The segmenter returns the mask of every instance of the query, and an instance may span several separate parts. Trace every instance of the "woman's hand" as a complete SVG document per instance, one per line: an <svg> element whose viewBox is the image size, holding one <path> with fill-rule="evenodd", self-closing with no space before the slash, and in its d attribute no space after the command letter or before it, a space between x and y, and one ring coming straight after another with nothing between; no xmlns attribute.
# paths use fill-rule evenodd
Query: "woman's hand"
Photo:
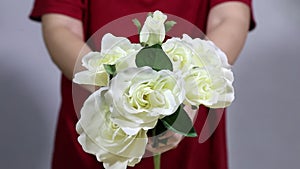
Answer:
<svg viewBox="0 0 300 169"><path fill-rule="evenodd" d="M159 154L175 148L177 147L180 142L183 138L183 136L179 134L169 130L167 130L167 131L163 133L156 136L150 137L149 137L146 149L153 154Z"/></svg>
<svg viewBox="0 0 300 169"><path fill-rule="evenodd" d="M148 142L146 149L153 154L157 154L162 153L168 151L177 147L184 137L183 135L176 133L170 130L168 130L163 133L153 137L149 137ZM192 121L194 124L196 117L197 113L197 109L191 109L193 108L189 105L185 105L184 107L184 111L185 110Z"/></svg>

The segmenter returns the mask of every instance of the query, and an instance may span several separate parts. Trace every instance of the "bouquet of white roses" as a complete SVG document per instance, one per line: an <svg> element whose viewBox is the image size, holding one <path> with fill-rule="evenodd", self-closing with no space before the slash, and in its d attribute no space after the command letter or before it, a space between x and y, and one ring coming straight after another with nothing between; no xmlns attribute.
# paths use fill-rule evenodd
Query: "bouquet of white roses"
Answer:
<svg viewBox="0 0 300 169"><path fill-rule="evenodd" d="M233 76L225 54L210 41L197 38L193 39L184 33L181 38L174 37L164 41L166 33L176 22L167 21L167 16L159 11L155 11L147 17L143 27L137 19L133 20L139 31L140 44L131 43L126 37L117 37L109 33L104 35L102 39L100 52L90 52L82 58L82 65L87 69L76 74L73 79L74 83L99 86L100 89L92 93L85 102L81 110L81 116L76 126L79 136L78 140L85 152L95 155L98 161L103 162L104 168L115 169L124 169L128 166L133 166L139 162L144 155L150 132L161 133L168 129L186 136L197 137L192 121L183 107L188 105L195 109L201 104L211 108L223 108L229 105L234 99L234 93L232 85Z"/></svg>

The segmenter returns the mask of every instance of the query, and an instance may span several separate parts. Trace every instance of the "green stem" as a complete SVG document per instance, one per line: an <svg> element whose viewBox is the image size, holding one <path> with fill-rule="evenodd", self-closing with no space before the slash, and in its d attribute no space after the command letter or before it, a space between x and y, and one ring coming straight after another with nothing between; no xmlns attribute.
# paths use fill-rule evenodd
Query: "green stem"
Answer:
<svg viewBox="0 0 300 169"><path fill-rule="evenodd" d="M154 169L160 169L160 163L161 155L159 152L158 154L154 154L153 158L154 162ZM155 147L153 148L158 147L159 142L158 137L156 134L156 130L155 127L152 131L152 137L154 137L153 140L153 145L151 146Z"/></svg>
<svg viewBox="0 0 300 169"><path fill-rule="evenodd" d="M154 169L160 169L160 164L161 154L155 154L153 158L154 160Z"/></svg>

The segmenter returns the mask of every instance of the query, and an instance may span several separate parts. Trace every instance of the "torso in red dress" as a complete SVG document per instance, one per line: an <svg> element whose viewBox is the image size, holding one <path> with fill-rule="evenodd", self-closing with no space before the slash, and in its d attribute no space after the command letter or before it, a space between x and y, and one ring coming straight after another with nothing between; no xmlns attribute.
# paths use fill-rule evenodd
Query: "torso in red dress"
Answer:
<svg viewBox="0 0 300 169"><path fill-rule="evenodd" d="M84 24L86 40L100 28L118 18L132 14L142 12L151 12L158 10L180 17L192 23L205 32L208 13L211 7L227 0L134 0L108 0L104 1L100 0L36 0L35 6L31 14L31 19L39 20L41 15L45 13L61 13L82 20ZM62 103L58 121L52 165L52 169L98 169L102 168L102 164L97 161L95 157L84 152L77 141L78 136L75 130L75 125L78 119L74 110L72 94L72 83L63 76L61 84L62 90ZM210 138L205 142L200 144L197 138L186 138L181 142L177 148L162 154L161 164L163 169L227 169L227 155L226 146L225 119L223 115L218 127ZM195 125L197 132L201 132L202 127L206 119L208 110L204 107L200 107L198 116ZM153 169L153 158L145 158L133 168L138 169ZM80 109L81 105L77 103L78 96L88 95L83 91L78 91L78 88L73 88L76 92L74 104L76 109ZM107 31L112 32L119 32L116 36L122 36L122 33L131 30L124 27L116 27ZM251 0L240 0L249 5Z"/></svg>

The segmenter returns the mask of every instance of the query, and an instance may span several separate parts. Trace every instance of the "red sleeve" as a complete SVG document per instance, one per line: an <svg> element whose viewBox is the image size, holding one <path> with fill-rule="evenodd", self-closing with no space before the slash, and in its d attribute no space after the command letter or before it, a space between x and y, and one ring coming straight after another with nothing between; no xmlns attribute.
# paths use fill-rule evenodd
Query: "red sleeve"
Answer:
<svg viewBox="0 0 300 169"><path fill-rule="evenodd" d="M249 30L251 30L255 28L256 24L253 13L252 2L252 0L211 0L210 4L210 8L212 8L217 5L224 2L235 1L241 2L244 3L250 7L251 13L251 17Z"/></svg>
<svg viewBox="0 0 300 169"><path fill-rule="evenodd" d="M32 10L29 16L31 20L40 21L43 14L50 13L55 13L62 14L81 20L83 19L83 12L85 4L85 0L35 0L35 2Z"/></svg>

